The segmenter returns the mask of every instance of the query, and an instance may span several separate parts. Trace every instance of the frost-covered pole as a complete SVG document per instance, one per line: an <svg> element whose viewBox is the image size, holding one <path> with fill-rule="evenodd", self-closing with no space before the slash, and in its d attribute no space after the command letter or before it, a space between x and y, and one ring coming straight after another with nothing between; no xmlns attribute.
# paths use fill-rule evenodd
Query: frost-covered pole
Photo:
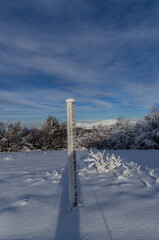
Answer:
<svg viewBox="0 0 159 240"><path fill-rule="evenodd" d="M67 134L68 152L68 169L69 187L69 199L70 207L72 210L72 208L77 206L77 186L76 167L76 158L75 139L75 118L74 103L74 99L70 98L66 100L67 106Z"/></svg>

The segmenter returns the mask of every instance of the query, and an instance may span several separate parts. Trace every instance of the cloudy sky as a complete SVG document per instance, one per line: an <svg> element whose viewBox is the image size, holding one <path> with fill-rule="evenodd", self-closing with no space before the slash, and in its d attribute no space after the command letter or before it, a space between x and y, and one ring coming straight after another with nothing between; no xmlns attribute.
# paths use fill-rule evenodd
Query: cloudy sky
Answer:
<svg viewBox="0 0 159 240"><path fill-rule="evenodd" d="M159 0L149 0L0 0L0 121L15 121L19 120L28 122L37 123L43 120L49 115L54 116L61 120L66 120L65 103L66 98L73 97L76 102L76 121L83 121L100 120L114 118L121 116L132 119L139 118L149 111L151 105L155 105L159 104Z"/></svg>

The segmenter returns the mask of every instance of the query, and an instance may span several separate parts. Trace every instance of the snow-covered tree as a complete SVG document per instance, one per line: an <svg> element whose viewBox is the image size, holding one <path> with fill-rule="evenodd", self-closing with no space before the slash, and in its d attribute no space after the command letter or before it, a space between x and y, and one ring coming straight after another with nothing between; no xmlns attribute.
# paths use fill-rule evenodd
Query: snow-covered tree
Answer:
<svg viewBox="0 0 159 240"><path fill-rule="evenodd" d="M86 129L81 127L76 129L76 148L80 149L82 148L89 149L93 148L102 149L159 149L159 107L154 107L154 105L149 113L148 113L140 120L135 124L130 121L123 118L118 118L116 124L109 126L98 126L91 129ZM67 149L67 138L66 123L59 122L56 118L49 116L45 121L40 129L28 129L25 127L21 126L20 122L12 123L0 122L0 152L11 151L23 151L35 149L48 150L52 150Z"/></svg>
<svg viewBox="0 0 159 240"><path fill-rule="evenodd" d="M145 149L159 149L159 107L152 106L152 108L150 112L144 116L142 120L138 121L138 122L136 125L134 133L135 135L135 144L136 148Z"/></svg>
<svg viewBox="0 0 159 240"><path fill-rule="evenodd" d="M49 116L45 121L42 126L41 131L43 142L43 149L46 150L54 150L63 149L66 141L66 128L65 124L60 124L58 120L55 118L51 116Z"/></svg>
<svg viewBox="0 0 159 240"><path fill-rule="evenodd" d="M109 131L108 136L108 148L115 149L128 149L132 148L134 139L133 134L134 124L128 120L127 120L123 118L118 118L116 124L112 125Z"/></svg>

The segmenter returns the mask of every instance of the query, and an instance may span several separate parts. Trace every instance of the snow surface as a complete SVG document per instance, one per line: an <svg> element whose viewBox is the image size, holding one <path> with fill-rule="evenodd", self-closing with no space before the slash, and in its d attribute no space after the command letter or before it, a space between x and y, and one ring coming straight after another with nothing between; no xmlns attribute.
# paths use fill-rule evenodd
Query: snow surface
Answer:
<svg viewBox="0 0 159 240"><path fill-rule="evenodd" d="M59 151L47 152L35 151L20 153L0 153L0 240L98 240L96 239L105 240L159 240L159 152L154 150L127 150L113 151L106 152L120 157L126 168L116 168L111 172L107 172L99 174L94 166L88 168L88 163L84 161L89 155L89 151L77 151L77 158L78 188L79 206L72 211L68 210L68 192L67 169L67 151Z"/></svg>

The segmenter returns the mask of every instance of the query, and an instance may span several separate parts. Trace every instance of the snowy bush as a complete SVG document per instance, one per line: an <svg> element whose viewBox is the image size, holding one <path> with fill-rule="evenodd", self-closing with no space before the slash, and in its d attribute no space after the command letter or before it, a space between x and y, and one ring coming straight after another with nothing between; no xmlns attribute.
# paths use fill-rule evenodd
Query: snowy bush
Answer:
<svg viewBox="0 0 159 240"><path fill-rule="evenodd" d="M136 163L132 162L123 162L119 155L117 158L114 154L110 155L107 153L106 155L105 152L106 151L94 153L91 149L89 155L89 156L85 161L89 163L88 168L95 166L98 172L98 173L113 172L114 176L115 177L119 180L122 180L126 178L127 177L136 176L134 175L139 175L141 172L140 168L141 166ZM84 167L83 171L87 171Z"/></svg>
<svg viewBox="0 0 159 240"><path fill-rule="evenodd" d="M97 169L98 173L108 172L111 171L117 167L121 166L121 162L122 160L119 155L117 158L116 158L114 154L113 154L109 156L108 152L106 156L105 155L105 151L102 152L104 153L97 151L99 152L95 153L91 150L90 149L89 157L84 161L89 162L91 162L88 167L90 168L91 167L94 165Z"/></svg>

